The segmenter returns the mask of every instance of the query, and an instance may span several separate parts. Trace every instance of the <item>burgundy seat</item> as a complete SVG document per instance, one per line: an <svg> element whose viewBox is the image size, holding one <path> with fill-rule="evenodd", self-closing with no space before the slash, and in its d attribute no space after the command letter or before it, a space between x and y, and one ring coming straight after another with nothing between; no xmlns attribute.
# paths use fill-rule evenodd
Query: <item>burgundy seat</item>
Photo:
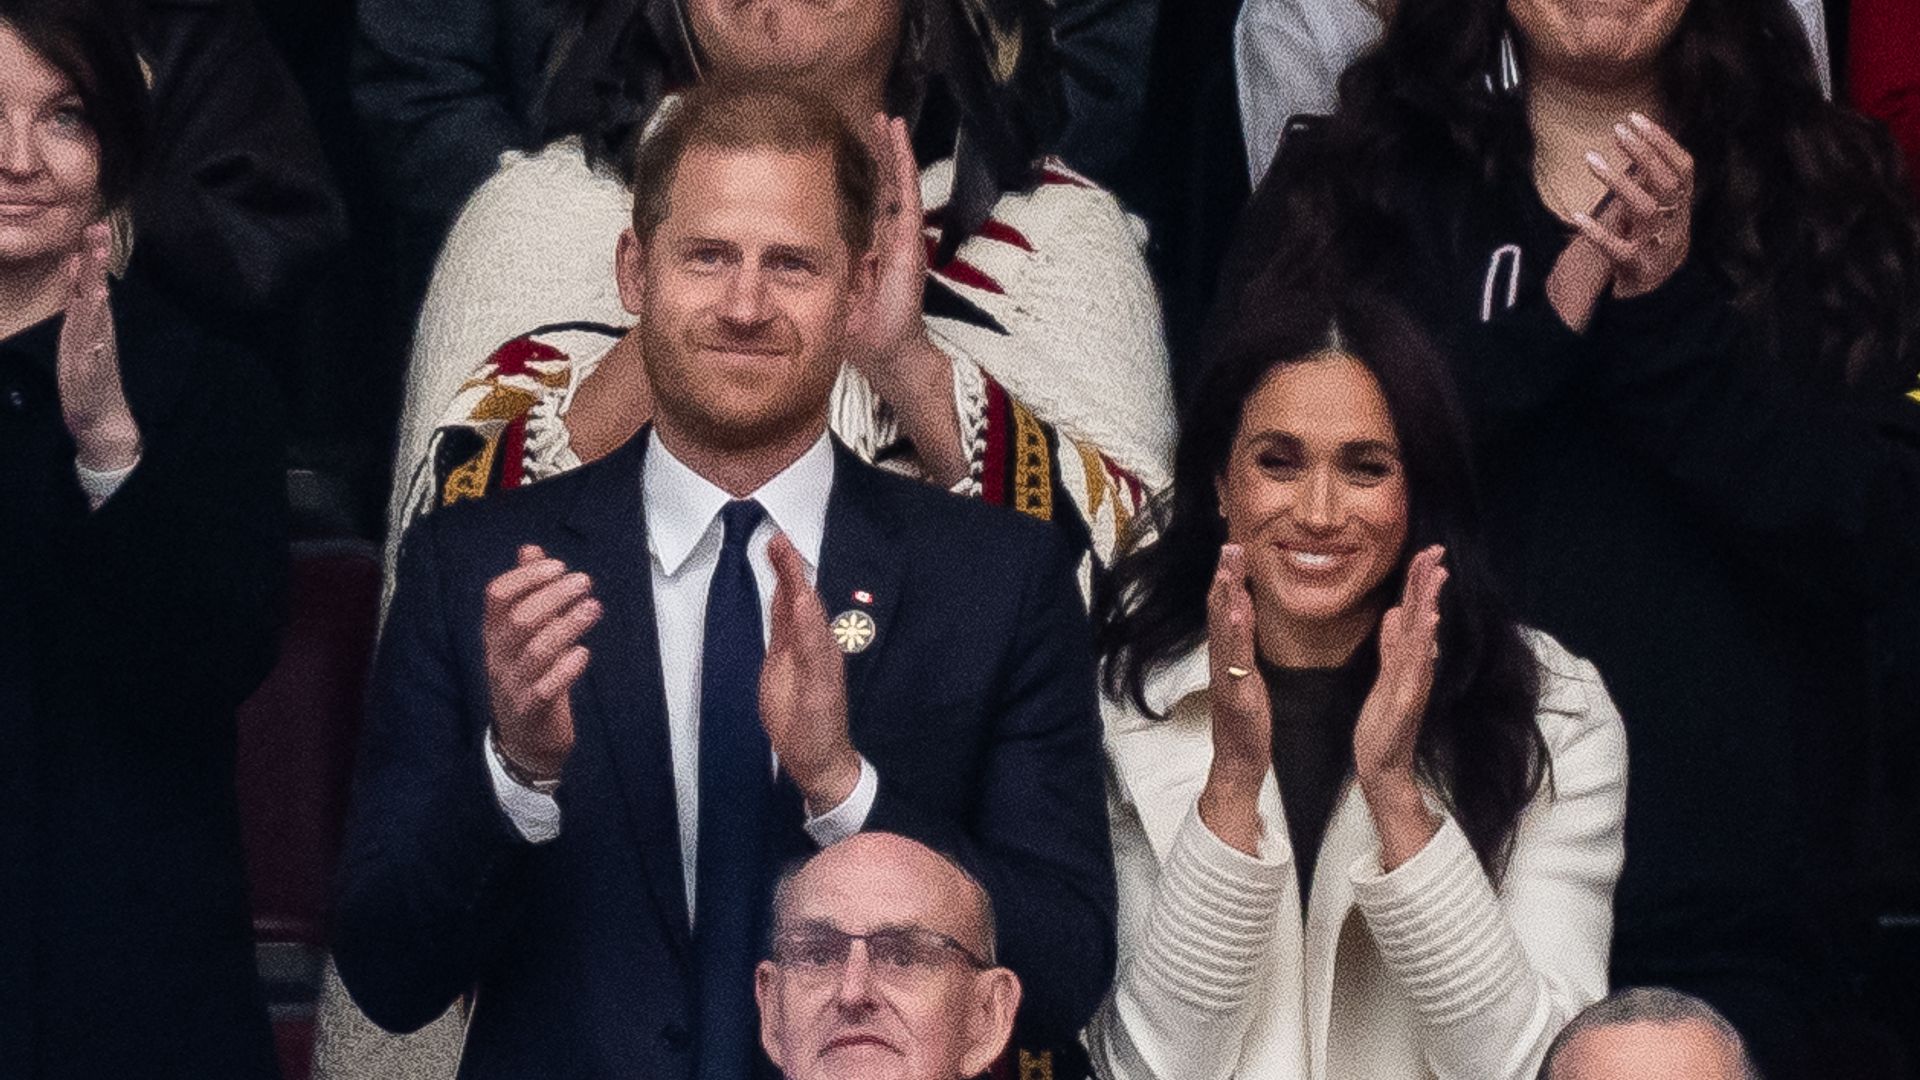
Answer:
<svg viewBox="0 0 1920 1080"><path fill-rule="evenodd" d="M275 670L239 711L238 789L251 886L259 966L273 1021L286 1080L305 1080L309 1069L314 1007L327 932L331 883L340 846L351 772L378 618L381 564L374 544L348 540L303 542L294 544L288 620Z"/></svg>

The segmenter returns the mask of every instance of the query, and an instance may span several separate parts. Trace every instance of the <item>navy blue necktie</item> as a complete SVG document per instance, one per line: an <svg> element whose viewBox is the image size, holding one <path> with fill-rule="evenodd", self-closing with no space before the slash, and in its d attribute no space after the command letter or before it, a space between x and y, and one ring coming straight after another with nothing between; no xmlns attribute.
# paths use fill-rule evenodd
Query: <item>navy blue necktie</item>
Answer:
<svg viewBox="0 0 1920 1080"><path fill-rule="evenodd" d="M759 1046L752 978L764 931L765 890L763 848L766 818L773 794L772 750L760 720L758 690L765 650L759 592L747 555L747 542L766 514L757 502L736 499L721 509L724 542L709 588L704 635L699 726L699 782L694 938L700 1001L699 1080L745 1080L753 1074Z"/></svg>

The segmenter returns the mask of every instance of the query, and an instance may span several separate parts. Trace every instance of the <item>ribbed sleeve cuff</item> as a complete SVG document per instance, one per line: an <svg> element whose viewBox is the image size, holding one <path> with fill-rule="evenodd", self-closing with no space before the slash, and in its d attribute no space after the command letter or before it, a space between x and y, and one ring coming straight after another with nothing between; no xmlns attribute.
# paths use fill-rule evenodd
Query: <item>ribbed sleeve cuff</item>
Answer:
<svg viewBox="0 0 1920 1080"><path fill-rule="evenodd" d="M1208 830L1194 806L1183 822L1165 864L1141 962L1141 972L1171 997L1204 1010L1235 1010L1253 990L1262 957L1268 950L1287 883L1293 872L1291 854L1283 838L1266 838L1261 849L1280 857L1254 859L1224 843Z"/></svg>
<svg viewBox="0 0 1920 1080"><path fill-rule="evenodd" d="M1356 903L1366 918L1380 954L1426 1023L1442 1027L1484 1010L1514 986L1530 978L1525 957L1468 840L1450 816L1424 849L1392 872L1382 874L1374 855L1351 868Z"/></svg>

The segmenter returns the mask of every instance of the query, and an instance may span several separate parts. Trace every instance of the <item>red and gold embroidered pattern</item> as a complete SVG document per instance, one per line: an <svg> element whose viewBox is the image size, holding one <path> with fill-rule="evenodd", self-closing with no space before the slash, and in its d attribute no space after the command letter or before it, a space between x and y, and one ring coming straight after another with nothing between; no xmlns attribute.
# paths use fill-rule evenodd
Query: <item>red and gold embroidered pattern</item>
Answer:
<svg viewBox="0 0 1920 1080"><path fill-rule="evenodd" d="M453 505L459 501L482 498L486 493L498 442L496 438L486 440L478 453L451 471L442 490L440 503L443 507Z"/></svg>
<svg viewBox="0 0 1920 1080"><path fill-rule="evenodd" d="M1045 521L1052 520L1053 506L1051 455L1045 430L1030 410L1017 401L1011 401L1015 429L1013 473L1013 509Z"/></svg>

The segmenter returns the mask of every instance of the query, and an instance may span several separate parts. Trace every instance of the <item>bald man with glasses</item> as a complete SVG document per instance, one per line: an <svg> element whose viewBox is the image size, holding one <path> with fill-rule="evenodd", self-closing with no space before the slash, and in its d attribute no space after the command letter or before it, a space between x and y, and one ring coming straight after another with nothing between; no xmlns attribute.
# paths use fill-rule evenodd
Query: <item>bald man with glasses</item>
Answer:
<svg viewBox="0 0 1920 1080"><path fill-rule="evenodd" d="M774 892L771 959L761 962L756 974L762 1045L788 1080L965 1080L984 1072L1007 1044L1022 990L1016 974L996 963L993 913L987 893L971 875L927 846L895 834L868 831L829 847L783 878Z"/></svg>

